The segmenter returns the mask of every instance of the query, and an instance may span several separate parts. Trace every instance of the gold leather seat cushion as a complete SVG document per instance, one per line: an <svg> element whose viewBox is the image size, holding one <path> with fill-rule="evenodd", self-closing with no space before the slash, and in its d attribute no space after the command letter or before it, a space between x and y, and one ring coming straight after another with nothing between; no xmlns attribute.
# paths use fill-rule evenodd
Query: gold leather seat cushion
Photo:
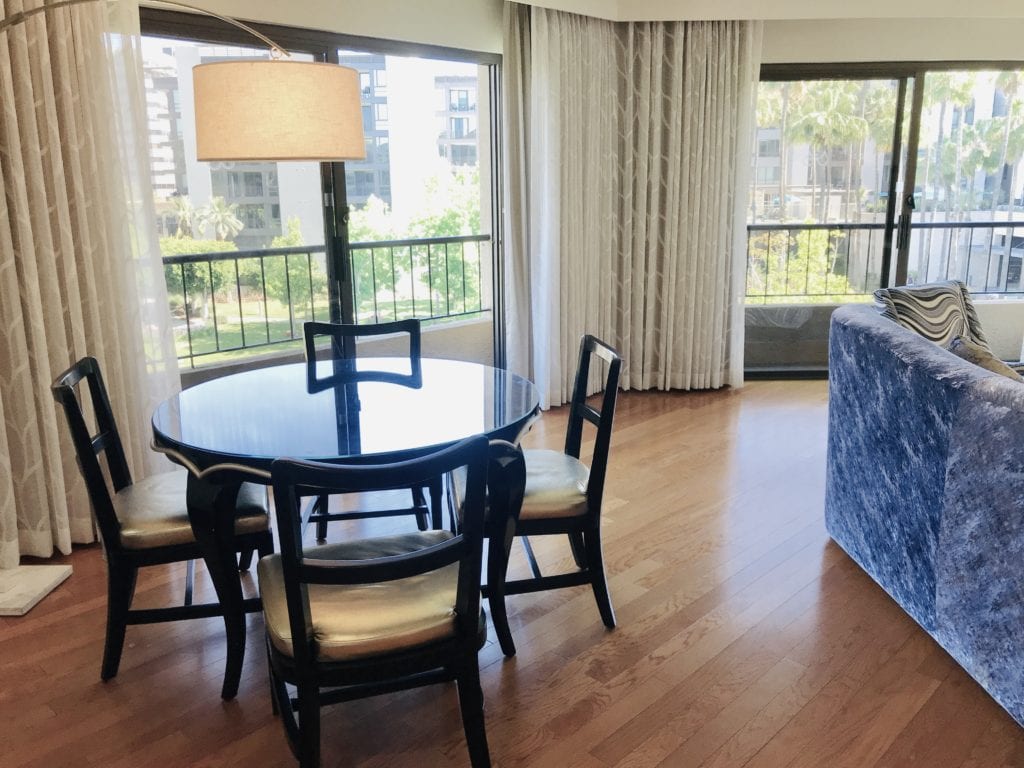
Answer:
<svg viewBox="0 0 1024 768"><path fill-rule="evenodd" d="M587 507L586 491L589 477L589 468L574 457L558 451L546 450L525 450L524 454L526 470L526 481L524 497L519 520L571 517L580 516L586 513ZM465 468L459 468L452 472L452 485L456 509L461 519L463 499L465 495L466 473Z"/></svg>
<svg viewBox="0 0 1024 768"><path fill-rule="evenodd" d="M112 499L115 512L121 526L120 541L126 549L136 550L190 543L195 541L187 513L186 496L188 472L179 470L149 477L117 492ZM249 483L242 483L236 505L237 512L236 533L254 533L268 529L268 509L265 487Z"/></svg>
<svg viewBox="0 0 1024 768"><path fill-rule="evenodd" d="M589 468L574 457L558 451L546 450L525 450L524 454L526 469L526 487L520 516L521 520L583 516L587 510L586 492L589 476Z"/></svg>
<svg viewBox="0 0 1024 768"><path fill-rule="evenodd" d="M455 563L437 570L409 578L363 585L308 585L308 593L312 631L321 661L347 661L414 648L453 636L455 632L455 607L459 564ZM404 554L452 539L451 532L435 530L324 545L305 549L306 559L337 560L361 560ZM261 558L258 565L259 583L267 632L274 647L285 656L293 656L292 642L280 554Z"/></svg>

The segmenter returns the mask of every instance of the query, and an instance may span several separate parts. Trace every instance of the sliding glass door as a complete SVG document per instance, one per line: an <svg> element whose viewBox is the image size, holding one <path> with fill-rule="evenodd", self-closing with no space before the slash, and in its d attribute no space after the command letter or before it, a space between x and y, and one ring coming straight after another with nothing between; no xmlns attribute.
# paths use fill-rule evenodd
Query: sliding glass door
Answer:
<svg viewBox="0 0 1024 768"><path fill-rule="evenodd" d="M759 92L757 140L749 222L747 304L804 304L849 300L869 293L880 284L886 264L886 246L893 227L888 203L893 186L898 183L900 164L893 164L894 148L900 145L898 108L905 84L896 80L808 80L763 83Z"/></svg>
<svg viewBox="0 0 1024 768"><path fill-rule="evenodd" d="M305 319L368 323L418 317L424 324L423 354L501 364L500 285L495 115L498 98L498 56L377 40L285 27L260 27L298 58L340 63L359 71L366 147L366 160L346 163L201 163L196 161L191 99L191 66L220 58L267 57L267 50L247 47L252 38L212 18L144 8L142 18L153 189L160 220L165 271L180 363L185 369L237 361L271 353L294 354L299 350Z"/></svg>
<svg viewBox="0 0 1024 768"><path fill-rule="evenodd" d="M831 308L840 303L869 300L872 292L887 281L891 272L899 200L907 168L905 147L908 77L843 79L805 78L761 82L758 95L757 123L748 225L746 294L746 366L748 370L823 369L827 366L827 334Z"/></svg>
<svg viewBox="0 0 1024 768"><path fill-rule="evenodd" d="M746 359L748 372L811 371L827 369L828 318L839 303L871 301L873 290L883 286L959 278L977 295L1008 296L1021 294L1021 258L1024 253L1024 227L1018 223L1024 195L1024 77L1021 70L924 70L903 65L846 66L851 76L841 77L808 67L770 68L761 74L748 225Z"/></svg>

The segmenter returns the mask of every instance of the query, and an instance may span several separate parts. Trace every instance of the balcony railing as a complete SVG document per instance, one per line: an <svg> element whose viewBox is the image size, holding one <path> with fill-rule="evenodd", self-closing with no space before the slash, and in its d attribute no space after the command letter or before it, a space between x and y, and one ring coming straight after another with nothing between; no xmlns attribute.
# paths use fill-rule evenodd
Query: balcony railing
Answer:
<svg viewBox="0 0 1024 768"><path fill-rule="evenodd" d="M835 224L761 224L748 226L747 247L746 303L753 304L837 303L867 299L881 283L884 248L884 223L839 223ZM915 284L955 278L964 281L974 294L1024 294L1021 278L1021 265L1024 254L1024 222L920 222L911 226L908 271L908 281Z"/></svg>
<svg viewBox="0 0 1024 768"><path fill-rule="evenodd" d="M325 249L322 245L168 256L163 261L179 361L185 367L244 356L262 347L295 344L302 339L302 324L308 320L325 320L330 316ZM429 322L478 315L491 310L490 279L489 235L353 243L349 246L356 322L365 323L417 317Z"/></svg>

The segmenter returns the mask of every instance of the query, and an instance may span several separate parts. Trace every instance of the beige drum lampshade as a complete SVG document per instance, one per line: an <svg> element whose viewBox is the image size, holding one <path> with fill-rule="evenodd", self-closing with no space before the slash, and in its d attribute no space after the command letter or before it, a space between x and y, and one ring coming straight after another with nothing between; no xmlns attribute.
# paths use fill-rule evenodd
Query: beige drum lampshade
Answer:
<svg viewBox="0 0 1024 768"><path fill-rule="evenodd" d="M197 155L200 161L290 161L294 160L321 161L364 159L365 153L358 71L335 64L269 59L210 62L193 68Z"/></svg>

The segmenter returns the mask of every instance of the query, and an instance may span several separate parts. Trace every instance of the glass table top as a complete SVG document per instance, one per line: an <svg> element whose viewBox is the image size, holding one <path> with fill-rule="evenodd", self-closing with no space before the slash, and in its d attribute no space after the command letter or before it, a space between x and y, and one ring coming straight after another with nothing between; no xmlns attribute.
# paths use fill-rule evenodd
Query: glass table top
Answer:
<svg viewBox="0 0 1024 768"><path fill-rule="evenodd" d="M264 466L279 457L322 459L359 456L410 456L478 434L515 441L538 407L538 396L533 383L507 371L473 363L423 358L420 377L412 374L408 358L359 358L352 373L353 361L320 361L317 366L318 385L310 386L305 362L243 372L203 382L165 401L156 410L151 421L157 445L177 449L201 465L229 460ZM385 371L392 381L357 380L376 376Z"/></svg>

